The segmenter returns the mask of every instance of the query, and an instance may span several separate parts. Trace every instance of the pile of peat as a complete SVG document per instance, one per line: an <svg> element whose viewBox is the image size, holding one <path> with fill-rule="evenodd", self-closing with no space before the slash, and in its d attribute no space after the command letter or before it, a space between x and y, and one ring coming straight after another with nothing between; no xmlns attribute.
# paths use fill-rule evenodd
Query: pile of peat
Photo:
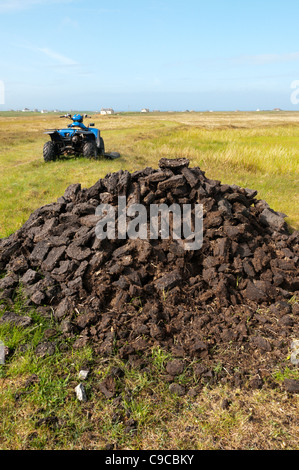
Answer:
<svg viewBox="0 0 299 470"><path fill-rule="evenodd" d="M131 173L122 170L108 175L90 188L81 188L80 184L72 184L56 202L42 207L34 212L20 230L0 242L1 297L8 307L0 322L16 321L15 315L7 311L20 285L28 298L28 304L36 305L45 315L54 314L64 338L74 338L73 348L80 348L87 344L92 345L96 354L102 357L115 354L135 367L145 367L155 346L171 353L172 359L167 366L168 379L178 376L186 369L199 381L215 383L219 380L241 386L250 383L252 387L260 387L271 375L274 369L283 365L293 366L287 359L292 341L298 338L299 292L298 262L299 258L299 232L290 233L285 222L285 215L272 210L265 201L257 199L257 191L208 179L200 168L190 168L188 159L161 159L158 169L147 168ZM98 219L95 215L96 207L104 202L117 207L119 196L126 196L128 206L136 202L147 206L151 204L202 204L204 211L204 232L202 249L187 252L177 240L98 240L94 230ZM52 344L46 342L40 346L46 348Z"/></svg>

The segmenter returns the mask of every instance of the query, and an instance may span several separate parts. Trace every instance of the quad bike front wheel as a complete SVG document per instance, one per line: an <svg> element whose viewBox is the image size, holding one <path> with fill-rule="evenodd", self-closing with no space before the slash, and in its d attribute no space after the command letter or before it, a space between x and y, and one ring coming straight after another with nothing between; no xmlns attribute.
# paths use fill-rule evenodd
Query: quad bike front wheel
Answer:
<svg viewBox="0 0 299 470"><path fill-rule="evenodd" d="M51 141L44 143L43 152L43 157L45 162L55 161L57 157L57 152L55 143Z"/></svg>

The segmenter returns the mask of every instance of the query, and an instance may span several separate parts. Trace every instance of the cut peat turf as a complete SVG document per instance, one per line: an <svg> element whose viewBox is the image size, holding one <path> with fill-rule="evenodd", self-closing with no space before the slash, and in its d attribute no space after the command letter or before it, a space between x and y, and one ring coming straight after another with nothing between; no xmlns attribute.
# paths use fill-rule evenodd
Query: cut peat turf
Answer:
<svg viewBox="0 0 299 470"><path fill-rule="evenodd" d="M181 159L173 160L161 159L158 169L147 168L133 173L125 171L109 174L90 188L81 188L80 184L72 184L56 202L42 207L34 212L19 231L0 241L1 298L6 307L0 322L10 321L13 316L8 314L16 292L21 286L29 303L53 315L65 339L74 339L73 348L80 348L89 344L99 357L115 355L135 366L146 367L152 355L153 348L160 348L166 351L173 360L168 364L166 380L179 376L187 369L195 381L214 383L219 381L241 387L260 388L266 383L270 384L273 371L280 367L293 367L287 359L292 341L298 338L299 290L298 264L299 248L299 232L290 233L283 214L273 211L265 201L258 199L256 190L225 184L208 178L200 168L189 168L189 160ZM180 240L98 239L94 230L99 219L95 214L97 206L106 203L117 208L119 196L126 196L127 208L136 202L149 208L150 204L203 204L203 244L201 250L187 251Z"/></svg>

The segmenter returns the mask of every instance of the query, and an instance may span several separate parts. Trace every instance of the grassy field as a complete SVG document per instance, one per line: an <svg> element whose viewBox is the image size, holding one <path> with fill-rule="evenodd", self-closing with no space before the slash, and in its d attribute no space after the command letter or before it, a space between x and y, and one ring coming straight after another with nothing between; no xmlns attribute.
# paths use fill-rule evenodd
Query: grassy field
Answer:
<svg viewBox="0 0 299 470"><path fill-rule="evenodd" d="M94 161L81 158L72 158L47 164L43 162L42 153L43 143L49 139L43 132L46 128L61 126L63 121L54 115L21 114L8 117L0 113L0 169L1 173L0 236L4 237L18 229L27 219L32 211L42 205L56 200L70 183L79 182L85 187L89 187L106 174L123 168L132 171L148 166L157 167L159 159L163 157L186 157L190 159L190 166L200 166L210 178L257 189L261 199L265 199L273 209L286 213L290 226L299 229L299 207L298 184L299 158L299 113L278 113L159 113L106 116L93 116L92 120L101 129L107 151L115 150L121 152L121 158L112 162L108 160Z"/></svg>
<svg viewBox="0 0 299 470"><path fill-rule="evenodd" d="M0 338L14 353L6 364L0 367L0 449L103 449L107 448L132 449L206 449L277 449L294 450L298 448L298 398L278 389L245 390L231 389L223 385L203 387L197 395L176 396L171 394L165 381L165 365L169 357L162 350L153 350L151 367L144 371L131 367L114 357L107 361L95 356L89 347L74 352L71 344L60 341L60 330L51 318L46 318L36 309L28 308L20 292L14 308L17 313L29 315L32 319L32 327L24 329L10 326L0 326ZM101 129L107 150L121 152L121 159L93 161L80 158L71 158L45 164L42 157L42 146L49 137L43 134L45 129L61 126L63 122L54 115L0 113L0 169L1 173L0 224L0 237L6 237L22 226L33 210L60 197L69 184L80 183L87 188L108 173L124 169L132 171L148 166L157 167L161 157L185 157L190 159L190 166L200 166L209 178L258 190L260 199L266 200L272 208L288 215L287 221L293 229L299 229L299 113L275 112L261 113L174 113L124 114L112 116L92 116L92 122ZM98 386L114 367L121 369L123 375L117 379L121 392L121 400L104 398ZM82 403L76 400L74 389L79 382L78 372L87 366L92 371L85 383L89 401ZM37 357L34 352L35 345L49 338L56 341L57 351L51 356ZM272 378L279 384L287 377L298 379L298 375L288 369L278 369ZM178 379L185 385L192 379L187 373ZM224 399L231 406L223 406Z"/></svg>

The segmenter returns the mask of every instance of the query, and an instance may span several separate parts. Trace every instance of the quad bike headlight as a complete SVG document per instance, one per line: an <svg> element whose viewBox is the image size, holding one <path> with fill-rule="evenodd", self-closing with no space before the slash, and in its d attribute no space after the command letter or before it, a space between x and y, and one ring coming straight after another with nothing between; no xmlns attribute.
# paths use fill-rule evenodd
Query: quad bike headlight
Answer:
<svg viewBox="0 0 299 470"><path fill-rule="evenodd" d="M80 137L77 135L76 135L72 137L72 141L74 144L78 144L80 140Z"/></svg>

